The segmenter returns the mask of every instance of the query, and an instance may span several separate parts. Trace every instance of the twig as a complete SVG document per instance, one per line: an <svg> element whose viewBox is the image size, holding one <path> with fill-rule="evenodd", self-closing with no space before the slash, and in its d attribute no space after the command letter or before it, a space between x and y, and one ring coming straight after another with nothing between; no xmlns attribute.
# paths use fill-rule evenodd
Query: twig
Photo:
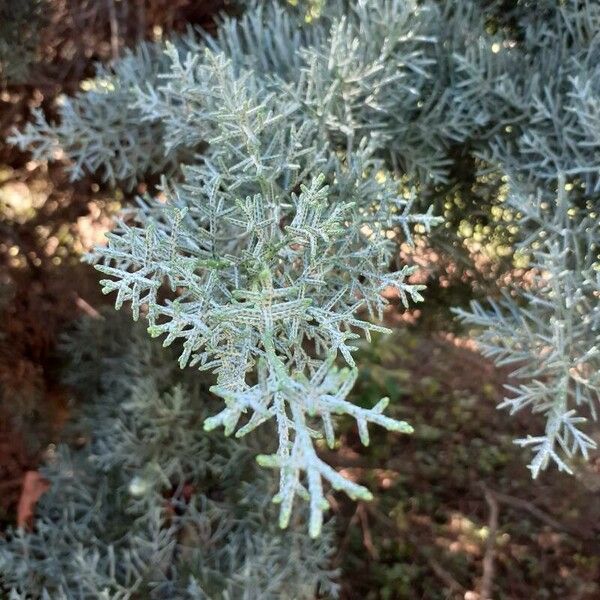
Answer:
<svg viewBox="0 0 600 600"><path fill-rule="evenodd" d="M481 600L492 600L492 589L494 574L495 542L498 528L499 512L498 503L494 494L487 488L483 486L485 498L490 510L488 525L488 536L486 542L486 548L483 560L483 572L480 589L480 596Z"/></svg>
<svg viewBox="0 0 600 600"><path fill-rule="evenodd" d="M553 529L559 531L578 537L585 539L591 539L595 537L592 532L583 532L560 522L549 515L532 503L526 500L503 493L489 490L493 495L497 501L503 504L524 510Z"/></svg>
<svg viewBox="0 0 600 600"><path fill-rule="evenodd" d="M77 294L75 298L75 303L78 308L87 315L93 318L97 319L101 319L103 318L100 312L92 306L86 301Z"/></svg>
<svg viewBox="0 0 600 600"><path fill-rule="evenodd" d="M110 29L110 40L112 60L116 62L119 56L119 28L118 21L116 13L116 8L113 0L108 0L108 5Z"/></svg>
<svg viewBox="0 0 600 600"><path fill-rule="evenodd" d="M145 4L143 3L139 3L137 25L138 23L138 42L140 42L145 38L146 26L146 13Z"/></svg>
<svg viewBox="0 0 600 600"><path fill-rule="evenodd" d="M361 501L357 507L357 512L360 522L363 534L363 543L372 559L377 560L379 557L377 549L373 543L373 541L368 521L368 514L365 508L365 504Z"/></svg>
<svg viewBox="0 0 600 600"><path fill-rule="evenodd" d="M419 553L426 561L434 573L449 589L462 595L464 595L467 590L457 581L451 575L437 560L426 551L419 546L419 541L414 539L411 535L409 538Z"/></svg>

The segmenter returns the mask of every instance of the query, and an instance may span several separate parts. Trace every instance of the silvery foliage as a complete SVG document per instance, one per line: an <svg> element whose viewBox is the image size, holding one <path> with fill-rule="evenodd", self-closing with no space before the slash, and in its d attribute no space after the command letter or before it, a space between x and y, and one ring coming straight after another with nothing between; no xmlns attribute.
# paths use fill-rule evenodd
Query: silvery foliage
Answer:
<svg viewBox="0 0 600 600"><path fill-rule="evenodd" d="M117 293L117 305L130 301L135 315L150 319L150 333L183 342L182 366L190 363L217 374L213 391L225 400L225 409L205 423L241 437L269 419L277 423L279 446L274 454L259 458L262 465L280 468L281 526L287 525L296 494L310 499L312 535L317 535L326 503L322 479L356 497L369 498L369 491L343 478L320 459L314 445L319 436L334 445L334 416L345 413L356 419L363 442L368 442L368 422L406 433L411 427L383 415L386 399L370 410L358 408L346 399L356 375L351 342L360 333L382 330L361 315L380 318L385 304L380 292L393 286L404 302L420 299L420 287L409 284L410 268L394 265L398 240L410 239L416 224L426 233L438 219L415 211L414 194L399 195L398 185L389 168L395 166L418 182L443 180L449 173L448 147L484 129L493 114L480 91L503 75L495 64L483 17L470 2L451 3L446 9L433 2L380 1L355 3L331 2L313 24L273 4L252 3L241 20L224 20L215 39L193 34L167 47L165 68L156 63L156 79L145 75L131 56L115 67L114 95L84 94L73 101L83 107L101 105L106 114L120 113L113 139L105 118L93 144L82 144L98 121L95 113L89 123L63 112L61 147L79 163L133 183L143 178L150 164L172 176L163 182L163 203L145 197L111 234L108 249L98 249L98 268L107 275L103 289ZM17 139L23 144L39 141L52 138L53 132L34 127ZM127 138L131 143L117 143L119 154L114 162L114 141ZM344 369L335 364L339 356L348 364ZM177 165L172 171L165 166L171 158ZM165 295L164 283L174 291Z"/></svg>
<svg viewBox="0 0 600 600"><path fill-rule="evenodd" d="M572 205L593 201L598 195L599 67L598 53L599 5L590 1L515 3L516 31L486 32L486 15L470 1L435 2L367 1L353 3L331 0L324 8L322 17L311 23L274 3L247 2L247 12L238 20L224 18L215 39L194 32L175 42L176 48L159 60L152 60L152 77L134 59L121 61L103 80L113 78L113 87L105 86L106 94L86 93L63 105L60 124L48 128L43 120L14 138L24 146L34 144L39 158L49 158L56 142L70 156L75 175L88 168L133 185L151 171L173 173L176 182L170 205L185 209L194 186L194 168L187 169L185 183L179 166L212 141L196 179L208 168L214 171L206 181L219 181L222 155L239 153L237 165L226 163L231 190L239 189L239 199L264 191L247 177L257 165L268 182L289 178L275 190L299 192L289 181L311 185L308 176L322 172L330 185L335 169L358 173L358 164L373 171L386 165L407 174L420 187L449 179L451 146L471 143L477 154L509 176L515 187L512 200L523 215L539 200L555 204L561 176L574 185ZM255 111L263 110L263 126L274 132L268 154L252 165L266 145L259 130L214 126L221 116L206 108L201 91L211 87L219 60L230 70L227 94L238 93L234 83L245 88L250 103L245 118L256 124ZM276 165L296 155L279 150L292 129L306 152L296 170L278 171ZM544 247L536 249L535 261L542 272L551 272L556 261ZM216 280L234 265L217 255L206 266ZM205 222L225 216L220 208L203 209ZM168 217L186 227L197 217L188 215ZM516 312L529 300L520 291L521 301L507 300ZM262 293L271 285L265 275L252 293ZM143 221L153 211L145 200L138 217ZM363 211L368 196L362 196L351 211ZM586 227L575 219L568 224L573 232ZM572 279L586 286L576 269L570 269ZM540 228L553 227L554 212ZM252 358L262 370L266 356ZM244 303L260 301L256 297L235 299ZM533 221L527 220L523 230L526 238ZM156 44L151 51L160 56L163 48ZM398 223L406 236L409 222ZM231 185L233 172L244 175ZM286 207L279 214L295 219ZM120 259L129 267L126 249ZM592 348L595 342L592 334L587 345ZM283 203L292 206L291 196Z"/></svg>
<svg viewBox="0 0 600 600"><path fill-rule="evenodd" d="M490 89L501 126L492 138L489 149L482 153L487 160L500 166L507 175L521 187L543 193L548 199L554 196L559 173L569 180L576 179L581 182L587 195L600 194L600 181L598 165L598 150L600 143L600 6L597 2L570 0L563 3L544 0L532 7L524 8L519 18L523 39L519 41L507 39L499 53L512 76L498 79Z"/></svg>
<svg viewBox="0 0 600 600"><path fill-rule="evenodd" d="M488 157L508 175L513 191L508 204L520 218L521 239L520 251L530 256L534 281L528 286L518 286L486 308L474 302L470 312L457 311L463 321L484 328L479 337L484 352L501 364L515 364L515 376L523 383L508 387L509 395L500 406L514 412L526 408L546 416L545 432L515 441L535 452L529 466L534 477L553 462L561 470L572 472L571 459L578 454L586 458L597 443L581 429L587 415L596 420L600 395L599 247L598 217L600 136L600 6L595 3L567 2L559 6L544 2L527 12L524 46L517 55L509 49L515 61L514 79L502 82L495 91L505 104L508 130L493 139Z"/></svg>
<svg viewBox="0 0 600 600"><path fill-rule="evenodd" d="M422 183L445 181L452 163L448 147L486 132L496 116L497 106L486 101L490 87L507 77L501 57L491 51L495 38L485 31L485 16L474 1L462 0L444 3L395 0L358 1L330 0L324 3L320 18L306 24L303 12L284 8L277 3L246 2L246 11L239 19L223 18L215 37L205 37L202 32L191 32L172 41L183 55L188 51L201 56L206 48L229 58L236 73L252 70L264 89L287 96L298 107L293 118L316 120L327 137L343 146L368 134L381 156ZM185 161L206 142L200 123L186 121L191 114L183 104L179 116L173 109L164 116L154 102L160 103L160 80L171 68L162 43L144 45L126 55L110 70L100 67L92 90L61 101L58 123L49 123L41 112L35 112L35 122L12 136L11 141L31 150L37 159L54 159L59 149L71 160L68 166L74 179L91 170L107 180L131 186L150 172L159 173Z"/></svg>
<svg viewBox="0 0 600 600"><path fill-rule="evenodd" d="M498 407L510 409L511 414L524 409L543 414L546 421L544 433L516 440L517 444L532 448L534 455L529 467L535 477L551 463L568 472L573 471L566 460L578 454L588 459L589 452L596 448L596 442L580 428L589 415L596 421L600 390L600 278L599 247L600 233L597 213L582 214L570 205L563 181L555 201L550 203L537 196L514 196L509 202L514 208L523 212L523 226L533 226L533 231L527 245L532 257L530 266L535 275L528 288L518 287L506 292L499 301L491 300L488 309L473 301L470 312L458 310L459 317L466 322L484 328L478 337L483 353L491 357L500 365L515 365L513 375L520 383L507 386L509 394Z"/></svg>
<svg viewBox="0 0 600 600"><path fill-rule="evenodd" d="M124 319L106 314L106 320L84 320L65 341L63 349L70 361L65 380L83 397L82 415L72 430L75 437L91 436L86 447L77 451L61 445L43 472L51 486L38 503L34 531L14 530L0 544L0 585L15 598L113 599L130 597L200 599L314 598L317 591L335 598L337 589L328 566L333 548L329 524L319 540L311 540L299 522L287 531L280 532L266 499L272 481L253 465L251 448L202 431L201 423L209 398L192 372L182 377L171 354L148 339L143 327L132 328Z"/></svg>
<svg viewBox="0 0 600 600"><path fill-rule="evenodd" d="M280 468L281 527L287 526L296 493L311 499L310 534L318 535L326 502L321 479L355 497L370 498L369 491L342 477L318 457L314 441L322 436L334 447L334 415L347 414L356 419L363 442L368 443L367 423L374 423L396 431L411 432L410 426L382 415L387 399L372 409L359 408L346 399L356 377L352 342L360 334L384 329L360 317L363 309L381 320L385 302L380 292L393 286L404 301L421 299L419 286L408 283L409 267L389 272L396 246L385 234L395 227L409 231L415 222L427 228L436 220L432 216L411 213L411 199L398 196L398 184L389 176L382 184L376 179L384 164L374 158L368 140L340 158L319 135L318 124L306 119L297 125L291 117L295 107L286 99L266 92L250 71L238 76L224 56L206 50L202 61L194 54L181 61L175 52L161 110L174 106L175 118L180 119L181 103L193 108L193 118L210 143L199 164L183 168L184 181L164 185L165 204L143 199L132 221L123 220L109 236L109 247L97 251L102 260L96 267L110 278L102 281L104 292L117 292L116 307L130 300L135 319L146 306L151 336L165 335L167 345L178 339L184 343L179 366L190 364L217 374L217 383L210 389L225 400L225 409L205 422L207 430L220 426L240 438L271 418L277 422L279 445L276 454L258 457L262 465ZM159 292L165 282L177 296L163 300ZM348 368L336 367L338 355L346 361ZM309 491L300 478L305 473Z"/></svg>
<svg viewBox="0 0 600 600"><path fill-rule="evenodd" d="M134 50L127 50L122 58L111 68L98 64L95 79L86 82L88 90L71 97L61 96L58 101L59 122L50 123L41 108L33 110L32 120L20 131L15 131L10 141L21 148L30 150L35 160L52 160L66 156L69 160L68 170L73 181L90 172L97 173L106 181L112 184L118 182L130 188L136 183L139 174L168 173L175 169L180 158L172 155L158 142L164 134L162 125L159 121L143 120L144 113L130 106L133 88L144 83L157 83L159 74L167 68L167 61L160 45L145 43L140 45ZM185 47L185 37L178 42Z"/></svg>
<svg viewBox="0 0 600 600"><path fill-rule="evenodd" d="M331 0L324 3L320 18L314 23L304 25L275 6L250 8L241 19L224 22L216 38L205 40L209 47L230 57L236 70L249 69L263 75L262 83L277 94L284 94L299 105L298 118L318 121L323 136L343 148L368 135L380 155L392 166L423 184L447 180L452 162L448 152L450 146L481 134L493 118L495 107L487 103L485 90L505 77L492 46L495 38L486 33L485 16L473 2L460 0L446 3L385 0L350 2Z"/></svg>

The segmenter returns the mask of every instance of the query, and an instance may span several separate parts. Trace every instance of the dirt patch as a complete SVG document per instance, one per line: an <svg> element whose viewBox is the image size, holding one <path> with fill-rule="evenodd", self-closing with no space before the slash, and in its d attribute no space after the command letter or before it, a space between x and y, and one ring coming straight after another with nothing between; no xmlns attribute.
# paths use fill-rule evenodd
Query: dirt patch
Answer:
<svg viewBox="0 0 600 600"><path fill-rule="evenodd" d="M362 369L353 400L368 407L387 394L391 399L390 413L411 423L415 429L413 436L402 436L372 428L370 448L363 448L350 421L339 452L327 457L354 480L370 485L376 499L372 504L354 504L341 495L333 496L340 537L338 561L343 571L343 599L449 598L475 600L487 589L493 598L597 598L600 593L600 540L598 492L589 484L590 476L573 477L553 471L545 472L534 482L526 466L529 456L511 441L543 425L527 414L512 416L496 409L507 374L497 369L473 350L471 342L440 334L428 336L406 329L365 349L360 357Z"/></svg>

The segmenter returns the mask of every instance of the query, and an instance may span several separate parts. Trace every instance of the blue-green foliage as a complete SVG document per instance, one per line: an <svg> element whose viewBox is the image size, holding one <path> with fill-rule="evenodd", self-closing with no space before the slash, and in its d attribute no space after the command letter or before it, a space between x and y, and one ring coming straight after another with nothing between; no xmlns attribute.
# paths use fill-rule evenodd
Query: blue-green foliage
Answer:
<svg viewBox="0 0 600 600"><path fill-rule="evenodd" d="M533 277L529 284L516 286L488 308L474 303L471 312L457 311L465 322L483 328L479 338L485 352L500 364L514 364L516 383L508 387L507 399L500 405L513 413L525 408L545 416L545 430L515 442L532 448L534 454L530 467L534 478L552 462L560 469L572 472L572 459L581 454L585 459L598 446L584 424L589 416L596 421L600 396L600 330L599 309L600 287L600 233L598 226L600 187L600 8L596 2L568 2L562 3L547 2L516 13L525 38L514 48L507 50L513 62L513 77L495 88L494 93L503 104L504 124L486 152L487 158L498 165L508 176L512 191L507 203L519 219L520 235L518 250L529 259Z"/></svg>
<svg viewBox="0 0 600 600"><path fill-rule="evenodd" d="M516 382L506 387L508 394L500 408L508 408L512 414L526 408L546 417L545 431L515 441L519 444L533 448L534 454L530 467L534 478L553 461L559 469L572 472L567 460L579 454L587 459L590 451L596 448L596 443L582 428L587 416L597 419L597 408L600 397L600 317L598 299L600 294L598 260L600 234L597 217L585 210L583 216L570 206L563 179L558 192L558 199L551 204L536 197L513 196L508 202L517 210L524 211L523 225L534 228L530 248L533 277L526 288L517 286L505 291L500 300L491 300L489 308L474 302L470 312L457 311L459 317L467 323L483 328L478 338L484 353L501 365L513 365Z"/></svg>
<svg viewBox="0 0 600 600"><path fill-rule="evenodd" d="M334 15L317 26L302 25L295 42L297 54L285 47L285 30L300 25L278 9L254 9L239 24L225 24L217 41L167 45L166 55L170 63L158 85L145 82L128 86L135 98L130 110L144 113L142 120L163 127L164 153L177 156L203 147L202 157L162 184L166 204L143 198L131 219L123 220L110 236L109 247L98 251L105 292L117 291L116 306L131 300L135 319L144 310L151 335L165 335L165 344L182 339L181 367L190 363L217 375L212 391L223 398L226 407L204 424L209 429L222 425L226 432L243 436L268 420L276 420L279 442L275 454L258 458L262 465L280 468L280 488L275 500L281 503L280 525L287 526L296 494L310 499L310 534L318 535L326 505L323 479L354 497L370 498L369 491L340 476L319 458L314 441L322 436L331 447L334 443L334 415L347 413L356 419L363 442L368 443L367 423L374 423L396 431L411 432L410 426L383 416L386 398L371 410L356 407L346 399L356 375L351 342L360 333L383 330L361 317L364 310L380 320L385 304L381 291L394 287L404 302L421 299L419 286L407 282L412 270L404 266L389 272L396 245L387 234L391 230L408 239L415 224L427 232L438 220L431 215L414 213L412 196L401 196L398 183L383 161L378 136L369 134L364 124L376 116L378 101L365 110L367 87L358 79L354 99L341 90L339 77L355 80L346 66L333 64L314 47L329 29L354 40L364 14L358 12L346 26L343 15ZM387 66L388 58L368 44L352 60L362 60L361 69L374 73ZM394 27L379 44L392 44L386 53L400 53L405 31ZM387 23L400 4L370 8L378 22ZM312 71L320 72L325 98L309 84ZM387 81L382 81L381 102L392 100ZM255 61L279 71L263 77ZM347 111L356 112L356 128L348 126ZM406 72L418 73L419 56ZM178 292L175 298L164 295L163 286ZM334 363L339 356L349 367L340 369ZM248 31L263 41L252 46ZM140 172L132 162L130 174Z"/></svg>
<svg viewBox="0 0 600 600"><path fill-rule="evenodd" d="M223 18L215 38L205 38L199 31L173 41L182 61L189 53L202 63L205 49L230 61L236 79L251 71L256 84L249 92L263 97L274 92L287 104L286 119L317 122L320 133L342 150L355 146L365 135L374 143L378 153L424 182L446 180L451 162L448 147L482 133L493 120L496 107L487 103L485 92L497 81L507 79L499 57L491 51L495 38L485 33L485 15L469 0L441 3L392 0L350 3L334 0L325 2L319 18L306 23L302 13L283 9L278 2L250 2L240 19ZM40 158L53 158L52 150L59 146L71 161L72 176L79 177L84 169L100 173L106 180L131 182L165 168L165 154L172 158L173 149L195 150L211 138L203 125L197 99L205 82L197 80L204 73L190 65L182 74L172 70L170 61L160 57L164 44L145 46L121 60L111 73L101 69L95 89L63 102L60 123L50 126L39 112L36 124L17 134L14 140ZM191 93L195 97L183 102L184 93ZM146 151L147 162L140 158L142 148ZM153 130L142 127L142 118Z"/></svg>
<svg viewBox="0 0 600 600"><path fill-rule="evenodd" d="M177 158L164 150L160 142L164 132L161 123L143 119L143 113L130 106L132 89L143 82L150 84L158 82L158 76L166 67L168 63L161 48L155 44L141 44L133 51L127 51L113 69L98 65L95 79L87 82L90 89L72 98L61 96L59 102L60 121L55 124L49 123L41 109L34 109L32 119L15 138L21 146L31 149L35 158L54 159L66 156L70 159L69 169L72 179L77 179L90 172L96 172L105 180L113 184L118 181L130 188L134 185L139 174L167 173L176 168Z"/></svg>
<svg viewBox="0 0 600 600"><path fill-rule="evenodd" d="M164 174L161 199L139 199L95 256L106 292L116 292L116 305L131 301L135 315L149 318L149 333L183 343L180 365L194 364L217 375L213 392L224 400L224 409L204 423L241 436L273 419L277 425L277 451L259 458L262 465L280 468L280 523L286 526L296 494L310 499L310 533L317 535L326 503L322 478L356 497L369 498L368 491L343 478L317 456L318 439L334 444L334 415L347 413L356 419L363 442L368 443L367 422L408 433L410 426L384 417L385 399L372 410L359 409L346 399L357 372L352 357L354 336L382 329L365 317L380 318L385 305L380 292L392 285L404 301L420 299L420 287L410 284L408 267L395 264L398 242L411 241L415 227L425 234L437 222L422 199L452 178L456 147L507 180L512 190L508 203L517 215L520 252L531 257L536 276L530 288L518 287L490 312L477 305L462 320L485 328L481 338L485 351L504 362L518 363L522 386L504 404L515 410L528 406L546 415L546 432L520 442L534 447L533 475L552 460L565 469L564 454L587 453L595 444L580 428L580 406L594 416L597 399L598 281L596 266L599 124L599 6L592 2L516 2L505 27L500 11L469 1L332 0L324 4L319 18L306 22L301 11L286 10L278 3L249 3L240 19L224 19L214 39L195 32L162 47L148 48L149 62L131 55L99 79L110 84L63 103L60 125L49 126L43 118L13 139L45 158L58 146L71 158L74 177L86 168L133 186L152 171Z"/></svg>
<svg viewBox="0 0 600 600"><path fill-rule="evenodd" d="M60 445L42 472L51 486L39 501L33 533L15 529L0 544L0 585L10 597L84 599L140 597L202 599L313 598L317 592L335 596L334 572L327 569L332 549L330 526L319 540L310 540L297 518L290 530L281 532L267 500L272 483L265 473L257 472L251 447L203 431L201 424L211 399L196 376L188 373L183 379L172 354L149 340L144 329L107 312L101 320L83 320L64 341L63 354L69 360L64 378L82 400L79 417L70 428L79 450Z"/></svg>

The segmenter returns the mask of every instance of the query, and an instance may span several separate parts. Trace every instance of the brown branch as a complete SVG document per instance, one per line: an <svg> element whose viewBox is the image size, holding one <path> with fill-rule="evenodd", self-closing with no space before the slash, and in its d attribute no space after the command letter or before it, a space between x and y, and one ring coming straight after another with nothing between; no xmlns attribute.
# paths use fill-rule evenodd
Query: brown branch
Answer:
<svg viewBox="0 0 600 600"><path fill-rule="evenodd" d="M110 30L110 39L111 53L113 62L117 61L119 57L119 27L114 0L108 0L108 6Z"/></svg>
<svg viewBox="0 0 600 600"><path fill-rule="evenodd" d="M495 547L499 516L499 506L495 494L484 486L484 491L485 499L489 507L490 512L488 524L488 536L486 542L486 548L483 560L483 573L480 588L480 596L481 600L492 600L492 591L494 572Z"/></svg>
<svg viewBox="0 0 600 600"><path fill-rule="evenodd" d="M415 540L409 536L409 538L419 553L426 561L434 573L449 589L462 595L466 594L466 589L457 581L452 576L430 553L426 551L419 546L419 541Z"/></svg>
<svg viewBox="0 0 600 600"><path fill-rule="evenodd" d="M378 560L379 556L377 549L374 545L368 521L368 514L365 508L365 504L361 501L357 507L357 511L363 534L363 543L372 559Z"/></svg>
<svg viewBox="0 0 600 600"><path fill-rule="evenodd" d="M596 538L593 532L584 532L565 524L561 523L532 503L526 500L503 493L491 490L487 490L492 493L497 501L503 504L527 511L533 516L555 530L563 532L579 538L588 539Z"/></svg>
<svg viewBox="0 0 600 600"><path fill-rule="evenodd" d="M78 309L79 309L87 315L95 319L103 319L103 318L100 312L86 301L78 295L76 293L75 298L75 303Z"/></svg>

